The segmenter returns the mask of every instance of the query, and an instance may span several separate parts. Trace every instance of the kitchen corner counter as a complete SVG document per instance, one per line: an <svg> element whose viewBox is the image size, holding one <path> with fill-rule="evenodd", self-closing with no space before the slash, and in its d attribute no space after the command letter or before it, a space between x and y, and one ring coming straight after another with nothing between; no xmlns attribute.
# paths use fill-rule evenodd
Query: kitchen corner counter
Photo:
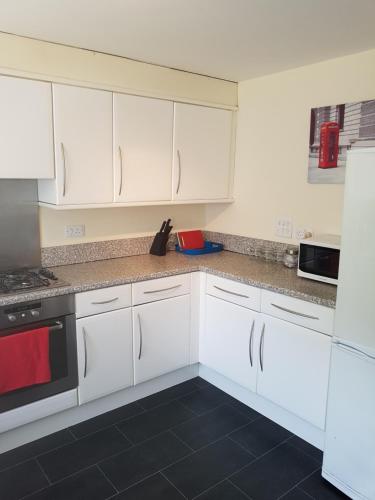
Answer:
<svg viewBox="0 0 375 500"><path fill-rule="evenodd" d="M179 274L197 271L205 271L212 274L227 278L332 308L336 305L336 286L321 283L298 277L295 269L288 269L280 263L272 262L232 252L225 251L217 254L197 256L187 256L170 251L164 258L150 255L142 255L67 265L51 268L56 275L71 285L58 288L47 289L26 293L5 295L0 297L0 306L48 297L74 293L122 284L131 283Z"/></svg>

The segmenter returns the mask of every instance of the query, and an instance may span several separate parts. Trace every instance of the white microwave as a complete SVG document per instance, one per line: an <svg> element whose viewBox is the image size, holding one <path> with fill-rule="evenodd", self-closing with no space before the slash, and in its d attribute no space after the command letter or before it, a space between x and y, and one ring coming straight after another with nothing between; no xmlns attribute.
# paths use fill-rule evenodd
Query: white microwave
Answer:
<svg viewBox="0 0 375 500"><path fill-rule="evenodd" d="M299 249L298 270L297 272L298 276L336 285L338 282L338 278L340 254L340 237L336 235L331 235L325 234L303 240L300 242Z"/></svg>

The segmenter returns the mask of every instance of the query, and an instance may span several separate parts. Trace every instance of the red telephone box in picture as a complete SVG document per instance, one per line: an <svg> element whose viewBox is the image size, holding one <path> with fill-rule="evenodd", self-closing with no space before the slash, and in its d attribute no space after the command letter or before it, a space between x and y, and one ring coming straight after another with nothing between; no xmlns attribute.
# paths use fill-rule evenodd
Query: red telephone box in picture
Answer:
<svg viewBox="0 0 375 500"><path fill-rule="evenodd" d="M320 129L320 138L319 161L318 168L333 168L338 166L339 140L339 124L335 122L322 122Z"/></svg>

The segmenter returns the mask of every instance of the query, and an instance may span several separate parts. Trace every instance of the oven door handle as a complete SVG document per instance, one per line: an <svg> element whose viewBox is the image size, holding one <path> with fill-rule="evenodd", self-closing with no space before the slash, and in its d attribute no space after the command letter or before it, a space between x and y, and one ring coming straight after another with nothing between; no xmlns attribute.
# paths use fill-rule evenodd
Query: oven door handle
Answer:
<svg viewBox="0 0 375 500"><path fill-rule="evenodd" d="M55 324L48 327L49 329L49 331L54 331L63 329L64 326L62 322L57 320Z"/></svg>
<svg viewBox="0 0 375 500"><path fill-rule="evenodd" d="M87 374L87 357L88 359L87 352L87 333L85 327L82 327L83 336L84 350L84 372L83 377L86 378Z"/></svg>

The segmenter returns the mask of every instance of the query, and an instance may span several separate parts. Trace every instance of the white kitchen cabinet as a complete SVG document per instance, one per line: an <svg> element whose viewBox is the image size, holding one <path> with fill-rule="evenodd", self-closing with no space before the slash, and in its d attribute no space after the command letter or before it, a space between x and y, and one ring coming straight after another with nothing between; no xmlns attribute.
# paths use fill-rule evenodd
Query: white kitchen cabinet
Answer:
<svg viewBox="0 0 375 500"><path fill-rule="evenodd" d="M180 274L182 275L177 275L144 281L133 284L132 289L132 300L133 306L155 301L189 294L191 290L191 274Z"/></svg>
<svg viewBox="0 0 375 500"><path fill-rule="evenodd" d="M120 285L83 292L76 294L75 298L76 308L76 317L79 318L87 316L94 315L122 308L130 307L132 303L131 294L131 284L126 284L124 285Z"/></svg>
<svg viewBox="0 0 375 500"><path fill-rule="evenodd" d="M169 101L115 93L113 97L113 117L114 147L113 151L114 167L114 197L116 202L133 202L162 201L171 200L172 155L173 103Z"/></svg>
<svg viewBox="0 0 375 500"><path fill-rule="evenodd" d="M256 311L260 311L261 299L261 291L259 288L235 281L210 274L208 274L206 281L206 293L224 300Z"/></svg>
<svg viewBox="0 0 375 500"><path fill-rule="evenodd" d="M188 365L189 361L190 335L190 294L149 303L133 307L133 334L134 356L134 383L136 384Z"/></svg>
<svg viewBox="0 0 375 500"><path fill-rule="evenodd" d="M226 199L230 197L232 144L232 129L233 115L232 111L187 104L175 103L173 163L173 200L203 200Z"/></svg>
<svg viewBox="0 0 375 500"><path fill-rule="evenodd" d="M112 133L112 93L104 91L65 85L53 84L54 141L55 151L56 178L52 181L39 181L39 200L47 203L64 205L109 203L113 201Z"/></svg>
<svg viewBox="0 0 375 500"><path fill-rule="evenodd" d="M331 344L331 337L294 324L261 314L262 330L257 356L258 368L257 393L322 429L325 427L325 419Z"/></svg>
<svg viewBox="0 0 375 500"><path fill-rule="evenodd" d="M333 331L334 309L310 302L277 293L267 290L262 290L261 297L261 312L298 325L327 334L332 335Z"/></svg>
<svg viewBox="0 0 375 500"><path fill-rule="evenodd" d="M205 327L200 340L200 361L204 364L239 384L253 391L256 391L256 381L258 365L257 355L259 338L256 320L259 314L251 310L212 296L206 295Z"/></svg>
<svg viewBox="0 0 375 500"><path fill-rule="evenodd" d="M53 139L51 83L42 82L12 77L0 76L0 178L22 178L26 179L49 178L54 178Z"/></svg>
<svg viewBox="0 0 375 500"><path fill-rule="evenodd" d="M133 364L131 308L127 308L96 315L77 320L77 338L79 385L78 391L80 404L87 402L133 385Z"/></svg>

